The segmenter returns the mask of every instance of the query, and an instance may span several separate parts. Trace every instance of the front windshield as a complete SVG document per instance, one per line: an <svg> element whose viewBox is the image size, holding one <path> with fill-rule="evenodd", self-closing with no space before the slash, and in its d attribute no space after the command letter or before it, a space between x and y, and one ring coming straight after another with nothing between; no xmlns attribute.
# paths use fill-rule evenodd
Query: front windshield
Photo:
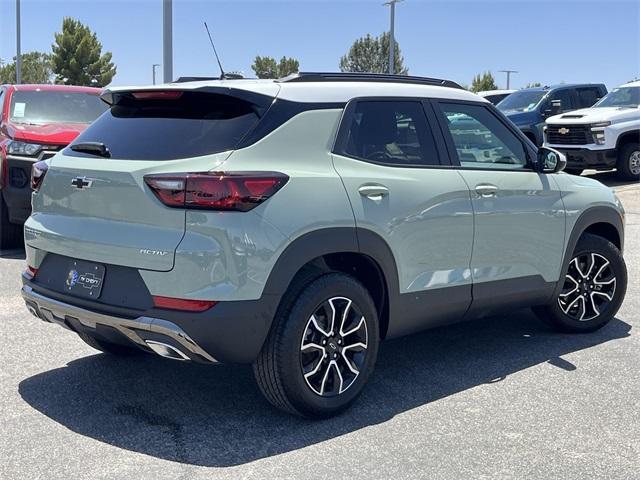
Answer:
<svg viewBox="0 0 640 480"><path fill-rule="evenodd" d="M637 108L640 104L640 86L636 87L624 87L615 89L610 92L594 105L594 107L626 107Z"/></svg>
<svg viewBox="0 0 640 480"><path fill-rule="evenodd" d="M16 91L12 96L10 110L10 120L15 123L30 124L71 123L90 123L108 109L108 105L101 101L98 95L78 92L32 90L34 91Z"/></svg>
<svg viewBox="0 0 640 480"><path fill-rule="evenodd" d="M541 99L546 95L547 91L543 90L522 90L513 93L500 102L497 106L501 111L515 111L526 112L534 109Z"/></svg>

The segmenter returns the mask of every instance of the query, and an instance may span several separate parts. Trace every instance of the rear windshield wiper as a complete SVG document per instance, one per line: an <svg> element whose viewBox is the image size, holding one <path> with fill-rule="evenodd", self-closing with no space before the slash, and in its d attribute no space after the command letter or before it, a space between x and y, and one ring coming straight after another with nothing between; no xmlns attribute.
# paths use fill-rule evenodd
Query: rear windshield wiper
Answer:
<svg viewBox="0 0 640 480"><path fill-rule="evenodd" d="M70 147L72 151L87 153L107 158L111 156L110 152L108 148L104 143L100 142L83 142L72 144Z"/></svg>

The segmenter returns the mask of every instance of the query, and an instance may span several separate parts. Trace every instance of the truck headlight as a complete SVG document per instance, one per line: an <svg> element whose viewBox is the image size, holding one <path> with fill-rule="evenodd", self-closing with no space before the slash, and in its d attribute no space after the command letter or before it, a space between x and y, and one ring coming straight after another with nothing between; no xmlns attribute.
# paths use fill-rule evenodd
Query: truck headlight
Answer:
<svg viewBox="0 0 640 480"><path fill-rule="evenodd" d="M38 144L19 141L14 141L9 142L7 146L7 153L10 154L29 156L36 156L40 151L43 147L43 145Z"/></svg>
<svg viewBox="0 0 640 480"><path fill-rule="evenodd" d="M593 135L594 142L599 145L605 144L605 132L604 128L612 124L609 120L604 122L596 123L591 125L591 131Z"/></svg>
<svg viewBox="0 0 640 480"><path fill-rule="evenodd" d="M604 130L592 130L594 141L596 144L601 145L605 144L605 134Z"/></svg>

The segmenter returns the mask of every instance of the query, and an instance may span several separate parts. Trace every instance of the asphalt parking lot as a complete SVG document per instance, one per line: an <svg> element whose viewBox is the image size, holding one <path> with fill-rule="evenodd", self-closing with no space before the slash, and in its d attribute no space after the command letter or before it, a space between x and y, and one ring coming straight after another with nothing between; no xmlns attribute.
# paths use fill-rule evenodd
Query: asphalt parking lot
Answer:
<svg viewBox="0 0 640 480"><path fill-rule="evenodd" d="M20 275L24 263L22 251L9 252L0 262L0 400L0 479L246 478L590 478L625 479L640 478L640 194L640 184L619 184L611 173L591 175L615 187L627 211L625 256L630 274L627 297L616 319L596 334L565 335L552 332L526 309L499 317L437 329L382 344L375 374L361 399L344 415L324 422L310 422L278 413L265 402L254 384L250 366L211 367L178 363L151 357L125 360L97 353L64 329L38 321L27 312L19 295Z"/></svg>

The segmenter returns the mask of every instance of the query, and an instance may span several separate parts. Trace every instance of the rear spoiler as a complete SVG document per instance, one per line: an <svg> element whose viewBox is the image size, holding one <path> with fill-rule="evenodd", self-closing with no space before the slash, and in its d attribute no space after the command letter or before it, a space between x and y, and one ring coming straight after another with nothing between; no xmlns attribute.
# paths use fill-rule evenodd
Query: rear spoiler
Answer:
<svg viewBox="0 0 640 480"><path fill-rule="evenodd" d="M256 88L249 89L225 86L221 85L211 86L198 86L196 89L194 85L185 84L179 84L159 85L156 87L139 87L106 89L100 96L101 100L111 106L119 104L122 99L132 99L136 93L143 93L148 94L148 98L154 97L154 93L158 94L156 98L162 98L163 91L167 94L164 98L168 99L173 98L178 98L180 95L173 95L174 92L196 92L207 93L230 96L263 107L269 107L279 92L280 88L276 83L267 83L259 86L253 85Z"/></svg>

